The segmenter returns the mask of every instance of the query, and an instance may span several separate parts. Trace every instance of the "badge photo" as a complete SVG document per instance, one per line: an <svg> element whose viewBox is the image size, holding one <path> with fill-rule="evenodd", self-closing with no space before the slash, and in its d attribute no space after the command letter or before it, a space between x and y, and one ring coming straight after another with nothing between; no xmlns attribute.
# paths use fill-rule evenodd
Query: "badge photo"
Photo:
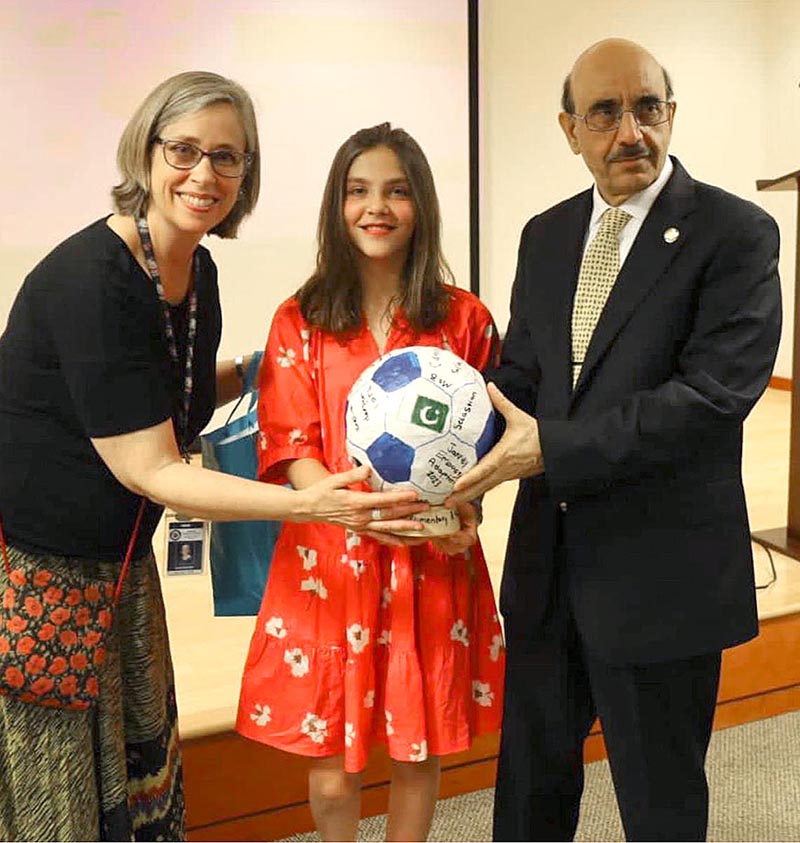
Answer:
<svg viewBox="0 0 800 843"><path fill-rule="evenodd" d="M167 545L165 557L166 561L166 574L173 574L202 573L204 568L204 561L206 538L206 521L182 521L168 520L166 527Z"/></svg>

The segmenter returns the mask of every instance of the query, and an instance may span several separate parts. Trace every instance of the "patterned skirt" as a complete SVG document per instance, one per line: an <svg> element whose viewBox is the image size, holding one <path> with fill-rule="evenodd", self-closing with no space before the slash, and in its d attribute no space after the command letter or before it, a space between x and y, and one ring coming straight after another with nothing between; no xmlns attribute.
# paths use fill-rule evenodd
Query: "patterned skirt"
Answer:
<svg viewBox="0 0 800 843"><path fill-rule="evenodd" d="M100 698L96 707L85 711L56 710L0 696L0 840L182 840L184 836L184 803L173 674L160 584L153 553L132 563L107 641L107 659L99 669ZM96 562L41 555L8 548L12 566L32 571L41 565L71 577L79 588L85 581L117 581L119 562ZM0 563L0 594L9 585L4 567Z"/></svg>

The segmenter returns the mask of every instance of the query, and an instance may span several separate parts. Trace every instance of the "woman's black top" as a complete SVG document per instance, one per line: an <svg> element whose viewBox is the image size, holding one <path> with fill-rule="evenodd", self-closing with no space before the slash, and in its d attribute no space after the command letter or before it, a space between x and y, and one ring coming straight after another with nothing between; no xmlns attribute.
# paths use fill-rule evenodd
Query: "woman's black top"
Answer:
<svg viewBox="0 0 800 843"><path fill-rule="evenodd" d="M154 426L176 415L182 396L187 317L185 304L170 308L181 360L179 373L169 357L162 310L154 284L124 243L101 219L60 244L27 276L12 308L5 332L0 339L0 515L8 542L23 549L91 559L123 558L135 519L139 498L122 486L100 459L89 438L117 435ZM221 334L221 318L215 266L207 250L199 247L199 268L194 278L198 299L193 388L186 442L190 442L209 422L215 403L215 362ZM133 558L146 553L163 507L149 503Z"/></svg>

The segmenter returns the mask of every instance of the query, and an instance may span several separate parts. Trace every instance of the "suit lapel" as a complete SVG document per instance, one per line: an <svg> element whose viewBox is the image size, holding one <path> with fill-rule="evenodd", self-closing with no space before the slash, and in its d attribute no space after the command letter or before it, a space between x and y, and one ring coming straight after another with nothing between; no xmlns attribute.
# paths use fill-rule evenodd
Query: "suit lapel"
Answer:
<svg viewBox="0 0 800 843"><path fill-rule="evenodd" d="M687 219L694 208L694 183L677 160L673 158L674 171L646 217L612 289L589 345L573 398L585 387L593 371L614 339L644 298L666 270L686 240L691 230L691 218ZM676 229L679 235L672 242L668 229Z"/></svg>

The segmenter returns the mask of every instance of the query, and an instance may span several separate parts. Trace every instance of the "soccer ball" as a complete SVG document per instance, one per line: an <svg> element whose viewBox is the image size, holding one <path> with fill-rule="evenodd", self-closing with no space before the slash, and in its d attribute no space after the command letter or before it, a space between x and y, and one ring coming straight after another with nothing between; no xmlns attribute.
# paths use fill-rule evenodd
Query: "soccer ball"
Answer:
<svg viewBox="0 0 800 843"><path fill-rule="evenodd" d="M452 352L436 347L414 346L391 352L378 359L359 376L349 393L346 409L346 448L353 461L371 466L370 483L375 490L394 488L412 488L418 491L420 499L438 505L448 497L456 481L486 453L494 442L494 412L482 377L478 371Z"/></svg>

